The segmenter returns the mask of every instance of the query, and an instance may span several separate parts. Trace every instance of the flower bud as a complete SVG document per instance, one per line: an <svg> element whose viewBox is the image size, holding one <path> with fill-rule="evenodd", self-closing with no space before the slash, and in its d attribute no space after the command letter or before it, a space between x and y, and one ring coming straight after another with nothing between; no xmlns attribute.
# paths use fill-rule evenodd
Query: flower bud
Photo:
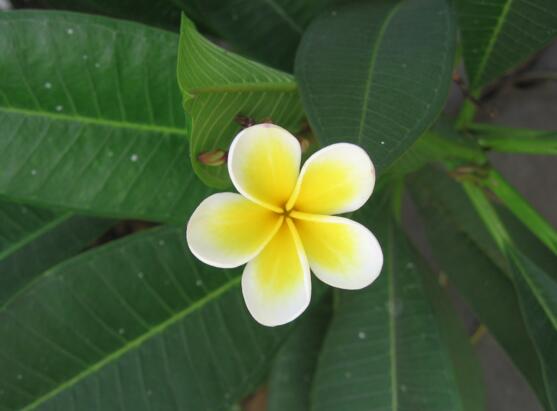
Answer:
<svg viewBox="0 0 557 411"><path fill-rule="evenodd" d="M205 165L210 166L220 166L226 163L228 152L221 149L213 149L215 150L205 152L198 155L198 161Z"/></svg>

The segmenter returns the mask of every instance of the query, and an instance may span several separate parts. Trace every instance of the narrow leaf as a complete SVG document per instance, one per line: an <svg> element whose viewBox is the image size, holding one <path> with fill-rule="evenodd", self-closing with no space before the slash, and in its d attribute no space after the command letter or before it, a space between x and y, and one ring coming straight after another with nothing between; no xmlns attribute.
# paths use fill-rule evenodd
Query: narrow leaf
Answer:
<svg viewBox="0 0 557 411"><path fill-rule="evenodd" d="M523 318L518 297L514 289L506 258L501 254L461 187L444 173L429 168L423 170L411 179L409 183L413 197L422 216L433 254L451 283L455 286L478 318L487 328L536 393L541 403L548 405L542 366L528 331L526 322Z"/></svg>
<svg viewBox="0 0 557 411"><path fill-rule="evenodd" d="M557 293L557 281L551 278L525 256L519 253L514 253L512 269L514 274L515 285L520 298L522 310L530 335L540 357L547 388L547 393L551 410L557 410L557 370L554 365L557 360L557 327L556 323Z"/></svg>
<svg viewBox="0 0 557 411"><path fill-rule="evenodd" d="M10 409L35 409L54 410L80 408L147 410L191 410L224 409L243 397L260 382L289 327L267 328L258 325L248 314L241 295L239 271L217 270L198 262L193 256L184 254L185 245L182 229L160 228L125 238L81 255L52 269L0 312L0 407Z"/></svg>
<svg viewBox="0 0 557 411"><path fill-rule="evenodd" d="M557 230L511 185L495 170L491 170L489 174L482 183L493 192L514 215L521 221L551 250L557 255Z"/></svg>
<svg viewBox="0 0 557 411"><path fill-rule="evenodd" d="M438 322L441 335L448 348L460 394L463 411L478 411L485 410L485 388L482 369L470 341L469 335L463 325L445 291L431 273L425 272L422 276L425 289L432 304Z"/></svg>
<svg viewBox="0 0 557 411"><path fill-rule="evenodd" d="M323 144L344 141L359 144L367 150L377 167L382 170L403 153L433 122L442 109L448 93L454 57L456 30L450 5L444 0L384 0L371 2L359 2L340 7L316 19L305 33L296 58L295 73L300 86L302 100L312 126Z"/></svg>
<svg viewBox="0 0 557 411"><path fill-rule="evenodd" d="M100 236L114 222L107 220L102 220L78 216L65 212L55 212L50 210L31 207L0 200L0 276L0 308L13 296L45 270L81 251L94 240Z"/></svg>
<svg viewBox="0 0 557 411"><path fill-rule="evenodd" d="M472 90L478 90L518 64L522 63L530 56L548 44L557 34L557 11L554 0L493 0L488 2L480 0L457 0L457 8L462 39L464 60Z"/></svg>
<svg viewBox="0 0 557 411"><path fill-rule="evenodd" d="M198 158L201 154L217 150L227 150L233 138L241 128L238 116L243 118L248 117L257 122L269 121L282 126L294 133L301 130L301 121L303 114L296 84L292 76L267 67L226 51L209 42L197 32L192 22L183 16L178 61L178 81L184 97L184 108L193 121L192 131L190 139L190 154L194 170L205 183L218 188L224 188L231 185L225 164L219 167L202 164Z"/></svg>
<svg viewBox="0 0 557 411"><path fill-rule="evenodd" d="M136 24L92 16L57 12L17 12L0 13L0 115L0 195L42 205L55 206L90 214L182 223L185 217L210 191L196 180L188 160L185 118L180 105L181 100L175 77L177 35Z"/></svg>
<svg viewBox="0 0 557 411"><path fill-rule="evenodd" d="M509 259L512 271L512 277L518 292L524 318L531 338L540 358L547 394L550 409L554 410L557 404L557 374L549 364L554 364L557 352L552 344L557 340L557 279L547 274L521 252L511 240L503 242L498 241L498 246L503 254ZM490 204L481 189L468 184L465 188L478 213L494 238L497 239L502 222L497 217L494 206ZM485 201L479 202L480 195L484 197ZM554 263L552 269L553 270L557 261L553 257ZM511 238L507 230L505 235ZM485 210L490 210L486 214Z"/></svg>

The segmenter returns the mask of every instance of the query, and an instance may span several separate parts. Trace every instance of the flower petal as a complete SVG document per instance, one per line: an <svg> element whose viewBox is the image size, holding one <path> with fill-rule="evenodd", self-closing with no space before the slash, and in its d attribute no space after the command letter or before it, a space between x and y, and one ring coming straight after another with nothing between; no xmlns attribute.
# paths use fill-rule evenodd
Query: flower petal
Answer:
<svg viewBox="0 0 557 411"><path fill-rule="evenodd" d="M280 227L283 217L244 198L240 195L235 193L218 193L207 198L199 205L192 215L187 225L186 236L188 245L192 253L200 260L210 265L225 268L237 267L249 261L261 251Z"/></svg>
<svg viewBox="0 0 557 411"><path fill-rule="evenodd" d="M242 289L245 301L249 311L258 322L267 326L275 326L284 324L293 320L303 312L309 304L311 296L311 280L309 267L300 240L291 219L286 219L275 236L258 256L247 264L242 277Z"/></svg>
<svg viewBox="0 0 557 411"><path fill-rule="evenodd" d="M301 148L297 139L284 129L272 124L260 124L245 129L236 136L230 147L228 159L228 167L231 180L238 191L247 198L276 211L281 212L293 191L298 177L301 158Z"/></svg>
<svg viewBox="0 0 557 411"><path fill-rule="evenodd" d="M360 289L372 283L379 276L383 263L383 254L380 246L376 238L366 227L352 220L340 217L310 215L293 211L291 214L303 244L311 269L320 280L334 287L345 289Z"/></svg>
<svg viewBox="0 0 557 411"><path fill-rule="evenodd" d="M375 182L375 170L370 158L364 150L355 145L347 143L337 143L324 148L313 154L306 162L303 167L294 192L287 205L288 210L293 208L302 212L320 214L336 214L350 212L359 208L370 198Z"/></svg>

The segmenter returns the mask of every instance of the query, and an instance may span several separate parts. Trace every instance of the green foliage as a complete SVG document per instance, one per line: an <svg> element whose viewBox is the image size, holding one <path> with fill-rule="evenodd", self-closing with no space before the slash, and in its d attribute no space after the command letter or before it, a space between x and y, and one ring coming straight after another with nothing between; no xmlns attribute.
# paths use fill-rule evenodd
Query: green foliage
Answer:
<svg viewBox="0 0 557 411"><path fill-rule="evenodd" d="M450 6L445 0L387 1L359 3L331 11L314 21L305 34L297 54L295 73L299 82L303 102L313 129L324 144L343 141L359 144L368 151L376 167L381 171L403 153L432 124L444 105L450 82L455 50L456 29Z"/></svg>
<svg viewBox="0 0 557 411"><path fill-rule="evenodd" d="M384 248L386 261L382 275L372 286L360 291L340 292L337 306L318 361L311 401L312 410L342 410L387 409L398 410L423 408L429 410L463 410L466 402L477 398L464 399L461 394L445 333L440 330L440 322L429 300L423 277L430 274L407 241L403 232L384 216L365 210L360 219L368 222L378 219L382 224L375 224L378 237ZM464 382L469 388L480 383L476 377ZM445 308L445 315L453 315L452 321L457 321L449 306ZM480 410L484 407L481 401L469 409ZM470 350L464 345L453 349Z"/></svg>
<svg viewBox="0 0 557 411"><path fill-rule="evenodd" d="M549 43L557 34L557 10L553 0L495 0L487 2L479 0L456 0L461 34L464 59L472 90L478 91L483 86L491 82L526 59Z"/></svg>
<svg viewBox="0 0 557 411"><path fill-rule="evenodd" d="M307 316L296 328L276 356L269 380L269 388L268 411L306 411L310 409L310 394L315 371L322 344L331 320L332 308L330 298L324 298L322 303L316 306L308 312Z"/></svg>
<svg viewBox="0 0 557 411"><path fill-rule="evenodd" d="M194 410L219 409L240 399L259 383L288 328L270 329L258 325L248 316L239 291L239 271L217 270L198 262L193 256L183 254L185 246L181 228L162 228L129 237L83 254L51 269L0 313L0 336L3 354L0 358L0 384L2 405L10 409L33 408L39 406L43 409L69 409L74 401L89 408L97 404L100 409L189 409Z"/></svg>
<svg viewBox="0 0 557 411"><path fill-rule="evenodd" d="M27 284L47 269L81 251L89 245L114 223L108 220L101 220L73 215L67 212L58 212L16 204L0 200L0 214L4 223L0 226L0 308Z"/></svg>
<svg viewBox="0 0 557 411"><path fill-rule="evenodd" d="M541 366L537 353L527 330L526 320L522 317L519 301L512 282L508 264L487 231L461 187L441 172L426 168L410 180L411 190L424 222L433 253L451 284L455 286L479 319L488 329L538 395L542 403L547 403ZM532 240L524 236L527 242Z"/></svg>
<svg viewBox="0 0 557 411"><path fill-rule="evenodd" d="M188 157L185 118L180 106L180 95L175 83L175 71L178 36L136 24L77 14L46 12L6 12L0 14L0 48L1 58L0 95L0 194L15 200L64 208L102 216L127 217L182 223L185 215L191 211L210 190L195 182L191 165L183 159Z"/></svg>
<svg viewBox="0 0 557 411"><path fill-rule="evenodd" d="M557 155L557 131L543 131L505 127L486 124L472 124L467 127L467 131L474 136L482 147L500 152L515 153L534 154Z"/></svg>
<svg viewBox="0 0 557 411"><path fill-rule="evenodd" d="M241 127L236 117L249 117L258 122L269 120L295 133L302 129L302 118L303 114L296 84L292 76L267 67L226 51L212 44L197 32L192 22L184 17L180 38L178 65L178 81L184 97L184 107L192 118L193 123L190 141L190 153L193 167L200 178L210 186L224 189L230 185L227 168L204 165L197 159L200 154L217 149L227 150L233 138L237 134Z"/></svg>
<svg viewBox="0 0 557 411"><path fill-rule="evenodd" d="M232 410L263 383L269 388L268 410L369 410L480 411L486 408L483 376L467 334L444 288L406 237L399 213L407 187L423 220L435 263L521 372L546 410L557 411L557 231L491 165L486 151L556 155L556 132L472 123L482 89L517 68L557 36L557 4L552 0L332 0L137 0L43 0L41 6L94 13L142 22L147 25L64 11L13 11L0 13L0 410ZM241 295L241 269L216 269L203 264L188 252L182 228L196 206L216 189L231 189L225 158L232 139L247 121L272 121L293 133L311 154L318 147L341 141L359 144L370 154L379 173L374 199L354 217L376 233L385 254L384 270L376 282L361 291L329 291L315 279L312 307L294 324L271 329L258 325L248 313ZM457 119L440 116L460 57L469 76L461 85L467 98ZM168 224L123 237L122 227L152 226L144 222L123 223L106 217Z"/></svg>
<svg viewBox="0 0 557 411"><path fill-rule="evenodd" d="M296 49L306 27L312 18L334 0L271 0L261 1L239 0L177 0L187 13L217 33L240 50L257 59L272 66L288 71L292 70Z"/></svg>
<svg viewBox="0 0 557 411"><path fill-rule="evenodd" d="M80 11L81 12L98 14L133 20L166 28L175 28L179 27L180 21L180 8L173 1L163 0L120 0L116 1L112 0L43 0L42 3L55 9Z"/></svg>

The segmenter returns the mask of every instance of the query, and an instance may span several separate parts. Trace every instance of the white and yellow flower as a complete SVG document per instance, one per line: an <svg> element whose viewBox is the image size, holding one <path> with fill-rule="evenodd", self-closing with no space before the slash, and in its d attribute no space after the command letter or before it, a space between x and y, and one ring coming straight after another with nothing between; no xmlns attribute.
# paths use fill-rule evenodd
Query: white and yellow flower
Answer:
<svg viewBox="0 0 557 411"><path fill-rule="evenodd" d="M299 141L287 131L273 124L261 124L244 129L238 134L231 145L228 158L228 167L231 180L239 193L217 193L205 199L194 212L187 225L187 242L192 253L200 260L215 267L230 268L246 264L242 278L242 289L247 308L255 319L263 325L272 326L284 324L298 317L308 306L311 296L311 283L310 270L325 283L342 289L360 289L372 283L380 273L383 262L382 250L375 237L366 227L352 220L334 215L353 211L361 207L370 197L375 183L375 171L369 156L357 145L339 143L321 149L309 158L300 171L301 151Z"/></svg>

